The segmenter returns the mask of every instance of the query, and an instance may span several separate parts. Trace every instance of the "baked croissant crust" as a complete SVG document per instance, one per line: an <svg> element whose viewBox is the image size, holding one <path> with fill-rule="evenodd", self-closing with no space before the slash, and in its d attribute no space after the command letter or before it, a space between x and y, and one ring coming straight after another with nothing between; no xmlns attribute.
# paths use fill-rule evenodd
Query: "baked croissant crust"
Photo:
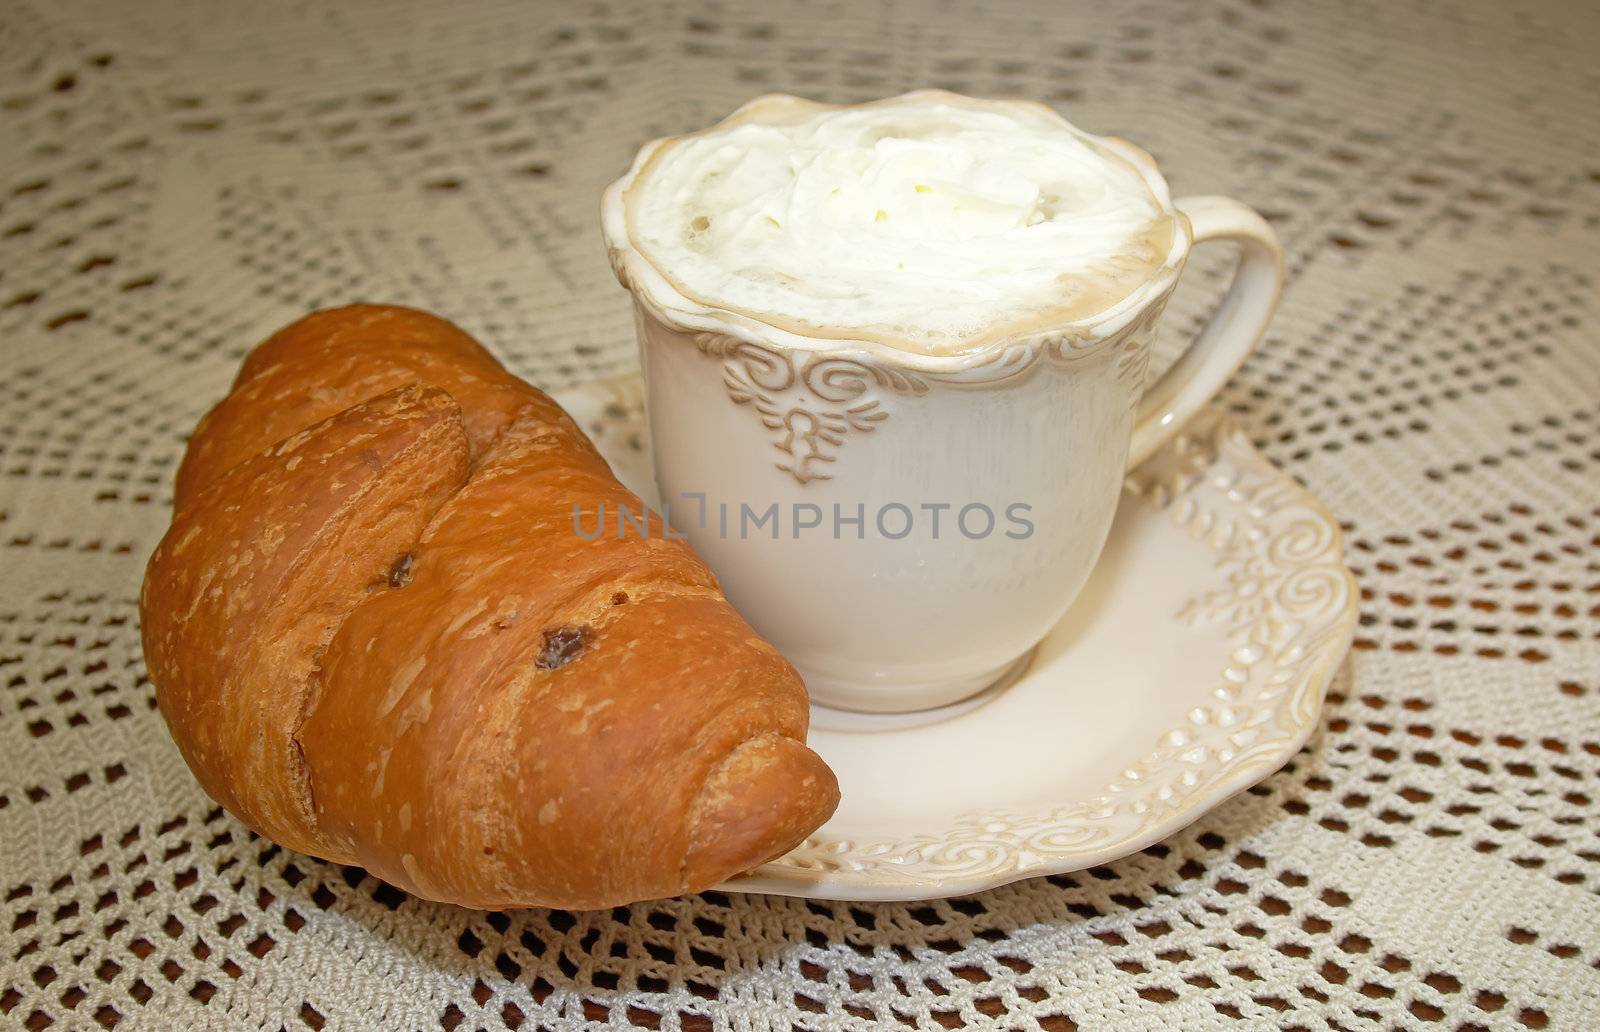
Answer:
<svg viewBox="0 0 1600 1032"><path fill-rule="evenodd" d="M651 513L649 533L580 538L573 521L643 510L564 411L448 322L409 308L360 305L314 313L279 332L249 354L231 391L198 425L177 476L173 524L150 559L140 600L144 651L161 710L184 757L207 793L262 835L299 851L363 867L418 896L476 907L600 907L700 890L787 851L830 816L839 798L834 774L804 743L809 711L796 671L735 612L700 559Z"/></svg>

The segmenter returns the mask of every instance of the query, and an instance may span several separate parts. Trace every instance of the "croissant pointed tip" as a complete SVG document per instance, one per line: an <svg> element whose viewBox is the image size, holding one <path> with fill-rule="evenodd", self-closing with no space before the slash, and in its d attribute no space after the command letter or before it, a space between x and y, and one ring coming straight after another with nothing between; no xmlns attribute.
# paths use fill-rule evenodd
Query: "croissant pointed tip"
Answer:
<svg viewBox="0 0 1600 1032"><path fill-rule="evenodd" d="M700 891L728 877L749 870L788 851L831 816L839 801L838 781L820 756L798 741L773 734L753 738L739 745L711 774L698 797L684 872L685 891Z"/></svg>

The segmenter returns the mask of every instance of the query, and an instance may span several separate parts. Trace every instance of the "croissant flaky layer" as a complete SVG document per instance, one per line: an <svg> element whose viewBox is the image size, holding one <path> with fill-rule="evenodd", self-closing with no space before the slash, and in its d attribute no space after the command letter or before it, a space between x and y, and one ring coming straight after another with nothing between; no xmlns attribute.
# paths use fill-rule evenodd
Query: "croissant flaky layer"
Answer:
<svg viewBox="0 0 1600 1032"><path fill-rule="evenodd" d="M805 744L807 700L796 671L733 611L699 557L655 522L649 533L585 540L574 531L574 507L589 526L600 509L642 511L579 429L549 397L513 376L453 324L409 308L360 305L315 313L279 332L248 355L230 394L200 422L177 476L174 523L150 559L141 597L142 641L161 710L188 764L209 794L261 834L296 850L364 867L419 896L477 907L600 907L700 890L786 851L830 816L839 798L834 774Z"/></svg>

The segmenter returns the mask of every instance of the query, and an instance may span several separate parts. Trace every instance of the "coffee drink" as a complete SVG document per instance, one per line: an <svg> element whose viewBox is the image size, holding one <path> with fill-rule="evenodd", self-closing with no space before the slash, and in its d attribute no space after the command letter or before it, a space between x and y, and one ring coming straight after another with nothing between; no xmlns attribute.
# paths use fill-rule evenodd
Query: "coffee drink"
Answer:
<svg viewBox="0 0 1600 1032"><path fill-rule="evenodd" d="M921 91L846 108L775 94L754 99L708 130L646 143L602 199L601 220L609 261L634 301L656 485L676 527L706 560L738 611L802 673L814 703L885 713L943 706L1006 679L1074 602L1106 542L1128 468L1171 440L1258 342L1277 302L1284 264L1273 230L1245 205L1216 195L1173 199L1153 159L1131 143L1079 132L1044 105ZM1146 375L1158 323L1193 247L1210 240L1238 245L1237 271L1212 320L1157 378Z"/></svg>
<svg viewBox="0 0 1600 1032"><path fill-rule="evenodd" d="M1127 297L1166 261L1173 242L1172 219L1140 169L1044 107L1026 102L979 100L927 89L858 107L834 107L784 97L754 104L714 128L667 141L641 170L625 196L632 243L685 297L804 334L837 339L868 339L913 352L950 355L980 348L999 337L1092 316Z"/></svg>

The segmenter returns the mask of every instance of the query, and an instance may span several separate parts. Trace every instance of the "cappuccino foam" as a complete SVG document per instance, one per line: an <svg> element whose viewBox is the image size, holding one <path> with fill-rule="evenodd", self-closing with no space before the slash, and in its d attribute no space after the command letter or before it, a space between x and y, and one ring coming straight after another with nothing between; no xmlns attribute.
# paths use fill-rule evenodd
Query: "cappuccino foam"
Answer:
<svg viewBox="0 0 1600 1032"><path fill-rule="evenodd" d="M985 335L1094 315L1130 294L1165 261L1172 239L1172 222L1138 168L1044 109L1014 102L969 100L952 94L921 92L861 106L834 108L783 98L763 102L712 129L667 141L650 159L626 196L630 236L641 254L685 296L708 306L739 312L812 336L875 339L911 351L949 354L982 345Z"/></svg>

